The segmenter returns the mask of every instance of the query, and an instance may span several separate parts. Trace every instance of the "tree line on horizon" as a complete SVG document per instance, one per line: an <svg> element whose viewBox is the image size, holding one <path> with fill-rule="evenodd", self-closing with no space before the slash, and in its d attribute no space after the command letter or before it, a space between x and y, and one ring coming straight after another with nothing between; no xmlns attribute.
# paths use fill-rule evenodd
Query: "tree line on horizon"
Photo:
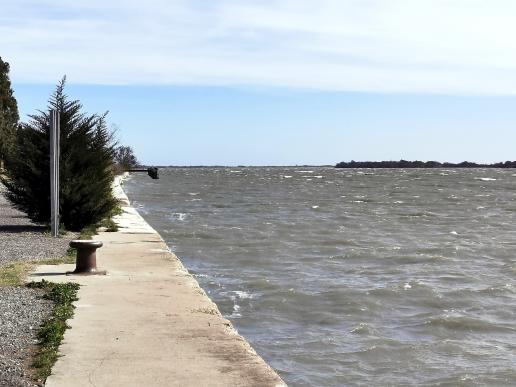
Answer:
<svg viewBox="0 0 516 387"><path fill-rule="evenodd" d="M335 165L336 168L516 168L516 161L508 161L490 164L482 164L466 161L459 163L453 163L445 162L443 163L435 161L409 161L405 160L395 161L370 161L358 162L353 160L349 162L340 162Z"/></svg>
<svg viewBox="0 0 516 387"><path fill-rule="evenodd" d="M108 128L106 120L107 112L103 114L84 114L82 104L77 100L71 100L65 93L65 76L58 84L54 92L50 97L47 108L29 116L29 122L20 122L17 104L9 77L10 66L0 58L0 181L5 187L3 194L14 207L25 213L33 222L45 224L50 223L50 117L49 110L56 109L60 117L60 179L59 196L60 222L67 230L78 231L87 226L94 225L113 214L118 204L113 195L111 185L116 174L134 167L139 164L131 147L119 145L115 137L115 131Z"/></svg>

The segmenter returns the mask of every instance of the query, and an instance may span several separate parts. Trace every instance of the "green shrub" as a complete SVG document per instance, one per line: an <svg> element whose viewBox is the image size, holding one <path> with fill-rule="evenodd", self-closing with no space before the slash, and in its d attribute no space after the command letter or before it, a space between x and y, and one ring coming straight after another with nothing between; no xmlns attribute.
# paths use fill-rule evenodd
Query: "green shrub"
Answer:
<svg viewBox="0 0 516 387"><path fill-rule="evenodd" d="M114 211L117 202L113 196L111 186L113 179L113 164L115 144L112 133L106 128L105 115L87 115L81 111L82 107L79 101L70 101L64 93L65 78L59 84L50 99L47 110L31 116L31 121L20 126L16 133L13 148L5 162L6 175L0 178L7 188L6 197L15 207L24 212L36 223L50 223L50 186L49 167L50 109L57 109L60 115L61 128L60 135L60 221L69 230L77 231L89 225L97 223Z"/></svg>

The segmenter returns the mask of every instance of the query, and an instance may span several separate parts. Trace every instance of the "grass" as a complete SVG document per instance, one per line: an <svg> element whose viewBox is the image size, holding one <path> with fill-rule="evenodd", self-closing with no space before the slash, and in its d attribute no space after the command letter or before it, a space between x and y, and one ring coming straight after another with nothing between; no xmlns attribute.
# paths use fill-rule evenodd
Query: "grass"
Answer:
<svg viewBox="0 0 516 387"><path fill-rule="evenodd" d="M50 375L52 367L55 363L58 357L58 349L65 332L69 327L66 322L74 313L74 309L73 302L77 300L77 293L80 285L73 283L63 283L59 284L50 282L44 280L40 282L32 282L27 284L27 287L34 289L41 289L45 293L44 298L53 301L55 305L51 316L43 325L40 329L38 334L39 344L32 365L35 371L35 376L38 381L45 382L46 378Z"/></svg>
<svg viewBox="0 0 516 387"><path fill-rule="evenodd" d="M98 228L96 224L88 226L87 226L82 229L78 238L79 239L83 240L87 240L92 239L93 235L97 235L97 228Z"/></svg>
<svg viewBox="0 0 516 387"><path fill-rule="evenodd" d="M112 218L107 218L105 219L99 223L99 227L104 227L106 232L114 232L118 231L118 227L116 223L114 222Z"/></svg>
<svg viewBox="0 0 516 387"><path fill-rule="evenodd" d="M27 274L33 266L30 262L17 262L7 265L0 267L0 286L22 286Z"/></svg>
<svg viewBox="0 0 516 387"><path fill-rule="evenodd" d="M37 265L48 265L71 264L75 263L75 258L76 254L75 249L69 248L65 256L40 260L15 262L4 266L0 266L0 287L7 286L23 286L28 273Z"/></svg>
<svg viewBox="0 0 516 387"><path fill-rule="evenodd" d="M118 231L118 227L116 223L114 222L113 217L117 215L121 215L123 212L122 208L120 204L117 204L108 217L102 220L98 225L98 227L104 227L106 232L116 232Z"/></svg>
<svg viewBox="0 0 516 387"><path fill-rule="evenodd" d="M98 223L86 227L82 229L78 238L79 239L87 240L92 239L92 237L98 233L98 228L104 228L106 232L117 232L118 228L117 224L113 221L113 216L122 214L123 212L122 208L118 204L110 215Z"/></svg>

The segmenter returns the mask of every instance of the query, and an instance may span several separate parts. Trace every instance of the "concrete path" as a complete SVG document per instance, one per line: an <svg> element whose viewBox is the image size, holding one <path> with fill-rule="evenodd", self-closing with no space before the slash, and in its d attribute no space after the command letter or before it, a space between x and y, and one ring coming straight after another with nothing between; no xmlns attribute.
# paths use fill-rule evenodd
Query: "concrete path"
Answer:
<svg viewBox="0 0 516 387"><path fill-rule="evenodd" d="M64 276L65 272L73 269L73 265L39 266L28 280L47 280L55 282L73 281L81 284L74 318L69 321L70 327L59 350L61 355L46 383L48 387L69 386L283 386L284 382L278 376L220 314L215 304L210 300L174 254L170 252L161 238L139 215L119 191L116 195L125 200L124 213L116 219L122 229L116 233L102 233L93 239L101 240L105 245L97 252L98 268L108 270L107 276Z"/></svg>

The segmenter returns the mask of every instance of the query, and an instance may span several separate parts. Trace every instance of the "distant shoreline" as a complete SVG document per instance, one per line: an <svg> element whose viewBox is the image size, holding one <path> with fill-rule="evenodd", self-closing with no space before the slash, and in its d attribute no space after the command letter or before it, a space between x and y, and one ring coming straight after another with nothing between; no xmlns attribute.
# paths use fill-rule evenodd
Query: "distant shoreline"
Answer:
<svg viewBox="0 0 516 387"><path fill-rule="evenodd" d="M466 161L457 163L430 161L425 162L421 161L411 161L401 160L399 161L360 161L340 162L336 164L311 165L307 164L291 165L155 165L154 167L161 169L186 169L209 168L516 168L516 161L508 161L490 164L482 164ZM148 166L141 166L142 170L148 168Z"/></svg>
<svg viewBox="0 0 516 387"><path fill-rule="evenodd" d="M189 168L193 169L198 168L297 168L310 168L335 167L331 164L326 164L324 165L156 165L155 167L162 169L168 168L173 169Z"/></svg>
<svg viewBox="0 0 516 387"><path fill-rule="evenodd" d="M408 161L404 160L396 161L371 161L357 162L353 160L349 162L340 162L335 165L336 168L516 168L516 161L509 161L490 164L479 164L466 161L459 163L452 163L446 162L442 163L435 161L429 161L425 162L421 161Z"/></svg>

